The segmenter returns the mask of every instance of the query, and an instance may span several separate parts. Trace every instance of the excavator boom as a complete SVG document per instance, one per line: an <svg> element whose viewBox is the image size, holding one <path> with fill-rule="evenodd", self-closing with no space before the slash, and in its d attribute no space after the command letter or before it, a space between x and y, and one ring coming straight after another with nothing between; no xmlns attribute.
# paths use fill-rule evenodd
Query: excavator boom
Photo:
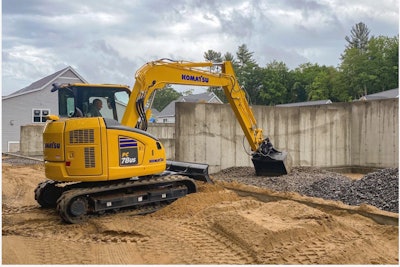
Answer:
<svg viewBox="0 0 400 267"><path fill-rule="evenodd" d="M252 160L257 175L262 176L274 176L286 174L290 171L290 167L287 161L287 152L277 150L273 146L268 138L264 139L263 130L257 127L257 123L252 110L248 103L245 92L240 86L237 79L231 61L226 61L221 63L203 62L198 63L194 62L174 61L164 59L156 61L150 62L146 64L136 72L136 82L132 91L128 105L122 120L122 124L147 130L147 122L151 115L148 108L146 113L144 108L155 91L163 88L168 84L175 84L197 86L222 87L222 88L252 150Z"/></svg>

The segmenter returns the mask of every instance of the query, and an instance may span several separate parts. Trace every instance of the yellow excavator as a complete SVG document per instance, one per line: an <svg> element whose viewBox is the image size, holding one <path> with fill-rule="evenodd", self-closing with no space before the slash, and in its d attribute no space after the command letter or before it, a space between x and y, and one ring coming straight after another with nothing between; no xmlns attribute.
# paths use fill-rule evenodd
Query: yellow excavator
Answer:
<svg viewBox="0 0 400 267"><path fill-rule="evenodd" d="M257 176L275 176L287 174L290 170L286 163L287 152L276 150L268 139L263 137L262 129L258 129L252 110L247 101L245 92L239 85L231 62L227 61L222 63L177 61L162 59L145 64L136 73L136 81L131 91L128 86L105 84L53 84L52 92L58 93L59 105L59 115L48 115L43 135L45 170L46 180L40 183L35 190L35 199L43 208L55 208L63 220L68 223L78 223L85 220L89 217L111 211L136 208L144 213L151 212L158 209L161 203L169 203L186 195L198 191L195 180L212 183L208 173L208 165L202 163L180 162L167 160L164 148L158 138L146 132L151 113L151 107L156 91L161 90L169 84L222 87L224 92L252 150L252 158Z"/></svg>

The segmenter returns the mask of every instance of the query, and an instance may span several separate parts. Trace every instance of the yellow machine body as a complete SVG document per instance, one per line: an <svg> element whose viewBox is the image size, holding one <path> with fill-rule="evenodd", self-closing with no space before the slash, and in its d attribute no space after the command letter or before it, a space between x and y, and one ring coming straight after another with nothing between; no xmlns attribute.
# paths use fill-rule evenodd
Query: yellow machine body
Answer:
<svg viewBox="0 0 400 267"><path fill-rule="evenodd" d="M67 84L56 87L52 91L59 91L60 107L64 114L68 114L69 118L59 118L55 116L49 116L44 133L44 154L46 178L56 181L73 181L90 182L115 180L139 176L156 175L168 169L168 164L163 146L157 139L146 132L151 113L151 105L156 91L161 90L168 84L217 87L222 88L253 152L253 161L258 175L275 175L286 174L289 169L285 164L286 152L280 152L274 149L268 139L263 138L263 130L258 127L252 110L247 101L245 91L240 87L231 62L227 61L220 63L159 60L144 64L135 74L136 81L130 92L127 86L120 85L82 84ZM87 108L92 100L99 97L103 97L103 117L88 117ZM123 112L117 112L119 105L118 93L124 93L126 97ZM123 141L129 142L136 144L135 149L124 146ZM179 167L175 165L169 169L187 169L186 165ZM203 167L193 168L202 171ZM73 101L73 105L67 105Z"/></svg>
<svg viewBox="0 0 400 267"><path fill-rule="evenodd" d="M114 123L110 120L106 120L100 117L94 117L92 118L74 118L54 120L48 120L43 134L44 148L45 172L47 178L56 181L83 182L81 181L90 182L116 180L138 176L143 176L157 174L163 172L166 168L166 160L164 147L155 137L141 130L122 126Z"/></svg>
<svg viewBox="0 0 400 267"><path fill-rule="evenodd" d="M57 92L59 101L59 115L48 115L43 135L45 170L47 180L39 183L35 190L35 199L43 207L55 207L63 220L69 223L79 223L92 214L101 214L107 211L129 208L140 208L148 203L154 210L162 202L168 203L186 195L197 191L195 180L212 183L208 173L208 164L185 162L167 161L164 148L157 138L146 132L151 113L151 105L157 90L161 90L169 84L216 87L222 88L252 150L252 159L257 175L265 176L286 174L289 170L286 164L287 153L274 149L268 138L264 138L262 129L258 128L252 110L247 101L244 89L240 87L231 62L227 61L222 63L173 61L164 59L147 63L135 73L136 81L131 91L128 86L107 84L53 84L52 92Z"/></svg>

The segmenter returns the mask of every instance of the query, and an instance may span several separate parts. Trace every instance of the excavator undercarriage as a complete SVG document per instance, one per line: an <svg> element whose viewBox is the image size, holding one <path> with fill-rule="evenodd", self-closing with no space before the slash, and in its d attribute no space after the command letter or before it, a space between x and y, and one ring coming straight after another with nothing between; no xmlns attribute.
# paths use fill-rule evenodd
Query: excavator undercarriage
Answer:
<svg viewBox="0 0 400 267"><path fill-rule="evenodd" d="M68 223L79 223L94 215L101 215L107 212L146 207L145 213L157 211L161 203L170 203L179 198L191 193L195 193L197 190L196 182L192 179L183 175L194 176L189 172L182 171L178 172L167 171L162 174L132 179L119 180L111 182L92 182L66 183L47 180L39 184L35 191L35 199L43 208L55 208L62 219ZM210 177L196 174L195 179L202 181L207 181Z"/></svg>

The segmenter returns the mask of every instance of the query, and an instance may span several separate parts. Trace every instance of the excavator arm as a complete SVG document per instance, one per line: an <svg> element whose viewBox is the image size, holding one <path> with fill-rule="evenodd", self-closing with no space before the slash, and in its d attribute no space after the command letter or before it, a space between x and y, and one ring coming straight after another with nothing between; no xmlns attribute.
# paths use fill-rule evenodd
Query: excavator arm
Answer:
<svg viewBox="0 0 400 267"><path fill-rule="evenodd" d="M121 124L131 127L135 127L143 130L147 130L147 122L151 115L151 104L155 91L163 88L168 84L216 87L222 87L232 109L253 152L252 160L256 170L257 175L264 175L271 176L285 174L289 172L289 168L286 164L287 153L276 150L271 143L269 138L263 138L263 130L257 127L256 120L246 98L245 92L240 86L235 75L231 61L226 61L221 63L203 62L193 62L175 61L163 59L156 61L150 62L146 64L136 72L136 80L126 110L122 119ZM221 67L219 72L211 71L217 67Z"/></svg>

